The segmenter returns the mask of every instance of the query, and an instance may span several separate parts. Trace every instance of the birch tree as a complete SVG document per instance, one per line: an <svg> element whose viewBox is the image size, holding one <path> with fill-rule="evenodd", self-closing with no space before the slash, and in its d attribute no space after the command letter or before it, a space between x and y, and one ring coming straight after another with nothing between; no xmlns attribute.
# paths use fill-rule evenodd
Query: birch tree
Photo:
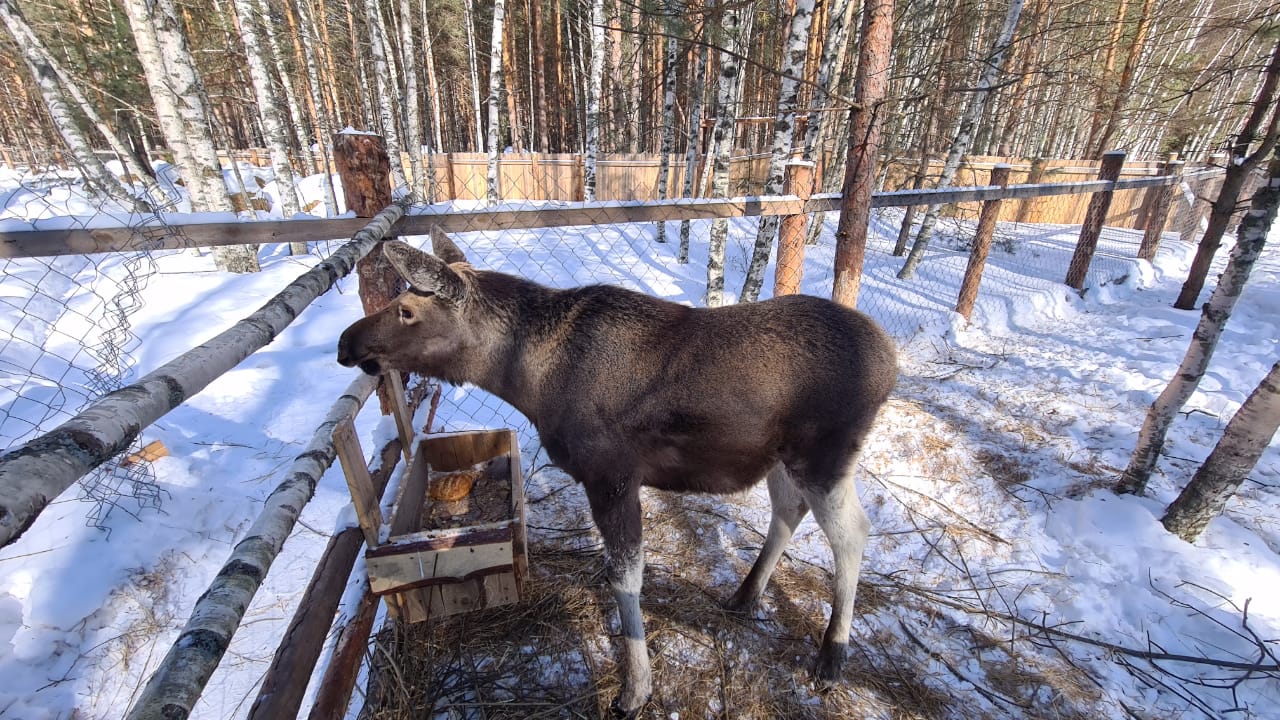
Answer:
<svg viewBox="0 0 1280 720"><path fill-rule="evenodd" d="M373 60L376 92L375 104L388 154L391 159L391 174L393 186L407 186L403 169L400 138L397 128L394 99L397 95L396 84L392 81L388 53L389 44L384 21L376 0L365 0L365 12L369 38L370 54Z"/></svg>
<svg viewBox="0 0 1280 720"><path fill-rule="evenodd" d="M995 85L1021 15L1024 0L1011 0L1000 31L991 51L983 61L984 67L974 92L969 101L947 155L937 187L942 188L950 186L965 154L967 153L987 101ZM928 209L906 261L897 276L900 280L912 278L928 246L942 206L934 204Z"/></svg>
<svg viewBox="0 0 1280 720"><path fill-rule="evenodd" d="M269 74L267 59L264 55L265 49L261 41L255 9L252 0L234 0L234 6L239 22L241 41L245 50L246 60L264 134L267 141L279 195L278 199L283 217L288 220L298 214L300 210L296 192L296 184L291 165L287 135L278 99ZM303 244L302 253L307 252Z"/></svg>
<svg viewBox="0 0 1280 720"><path fill-rule="evenodd" d="M505 0L495 0L492 26L490 68L488 103L488 164L486 197L491 204L500 201L499 172L499 160L502 148L499 147L500 137L500 108L502 100L503 76L503 52L505 9Z"/></svg>
<svg viewBox="0 0 1280 720"><path fill-rule="evenodd" d="M335 214L339 211L329 166L330 154L328 150L332 134L332 127L324 100L320 76L320 65L314 45L315 25L306 0L296 3L302 30L299 34L310 99L316 119L316 143L320 152L326 206L329 213Z"/></svg>
<svg viewBox="0 0 1280 720"><path fill-rule="evenodd" d="M1165 528L1188 542L1194 542L1212 519L1221 514L1226 504L1256 465L1280 427L1280 361L1278 361L1245 401L1226 426L1223 436L1189 483L1168 507L1161 521Z"/></svg>
<svg viewBox="0 0 1280 720"><path fill-rule="evenodd" d="M94 152L89 141L81 131L72 110L73 102L104 138L108 140L124 164L139 179L147 177L132 161L130 152L119 144L114 135L101 120L92 106L59 66L32 30L19 9L9 0L0 0L0 15L23 56L57 129L85 176L86 188L95 194L99 192L122 202L125 207L141 212L150 212L153 208L148 201L136 195L134 191L104 165Z"/></svg>
<svg viewBox="0 0 1280 720"><path fill-rule="evenodd" d="M697 163L702 134L701 130L703 109L703 97L705 89L705 71L709 50L704 44L697 52L693 73L692 106L686 136L687 150L686 148L685 174L682 192L682 197L693 197ZM680 241L677 259L680 264L688 263L691 227L690 219L681 220Z"/></svg>
<svg viewBox="0 0 1280 720"><path fill-rule="evenodd" d="M723 17L721 23L723 49L720 54L720 68L717 93L717 116L713 136L715 147L712 186L712 196L717 197L729 197L730 162L735 142L738 94L742 83L740 61L742 32L742 8L736 4L727 4L722 7ZM728 218L717 218L713 222L709 237L705 306L718 307L723 305L724 266L728 227Z"/></svg>
<svg viewBox="0 0 1280 720"><path fill-rule="evenodd" d="M773 129L770 164L763 195L781 195L784 189L785 166L790 157L795 136L796 108L809 42L809 30L813 14L814 0L796 0L784 49L777 112ZM755 302L763 283L765 271L780 223L778 215L760 217L752 254L739 298L739 302Z"/></svg>
<svg viewBox="0 0 1280 720"><path fill-rule="evenodd" d="M1280 41L1277 41L1261 79L1249 113L1231 145L1230 156L1218 194L1213 204L1206 229L1197 247L1197 251L1174 307L1186 310L1194 308L1201 292L1210 267L1236 209L1240 194L1248 177L1280 140L1280 103L1276 102L1277 87L1280 82Z"/></svg>
<svg viewBox="0 0 1280 720"><path fill-rule="evenodd" d="M403 79L403 89L401 104L407 138L405 144L409 157L412 182L409 186L410 197L427 199L430 194L430 182L423 168L422 125L419 104L417 45L413 30L414 24L410 0L399 0L400 22L401 75Z"/></svg>
<svg viewBox="0 0 1280 720"><path fill-rule="evenodd" d="M1133 455L1116 488L1119 493L1142 494L1157 463L1174 418L1195 391L1206 370L1237 300L1266 244L1267 235L1275 217L1280 196L1280 150L1274 150L1269 169L1270 180L1267 188L1255 194L1251 208L1237 230L1237 241L1218 285L1203 309L1201 317L1185 355L1171 381L1150 408L1142 425Z"/></svg>
<svg viewBox="0 0 1280 720"><path fill-rule="evenodd" d="M847 0L835 0L828 9L829 19L819 61L812 104L815 111L811 112L805 130L802 160L820 165L824 137L828 135L827 112L822 112L831 100L830 89L837 86L844 60L850 17L855 5ZM812 218L809 230L809 244L816 244L824 222L825 212L817 212Z"/></svg>
<svg viewBox="0 0 1280 720"><path fill-rule="evenodd" d="M584 181L584 201L595 201L596 179L596 163L599 146L602 121L602 99L604 64L606 53L604 19L604 0L592 0L590 33L591 41L591 61L587 87L587 100L585 124Z"/></svg>
<svg viewBox="0 0 1280 720"><path fill-rule="evenodd" d="M671 156L674 150L675 134L675 108L678 52L679 48L676 29L676 20L680 12L680 4L678 0L667 0L665 6L664 28L667 34L663 68L663 84L662 135L659 164L657 193L659 201L667 199ZM657 241L666 243L666 222L660 220L657 224Z"/></svg>
<svg viewBox="0 0 1280 720"><path fill-rule="evenodd" d="M473 0L464 0L465 29L470 85L472 93L473 116L475 127L475 141L477 150L484 136L482 120L482 108L479 85L478 64L475 34L474 4Z"/></svg>

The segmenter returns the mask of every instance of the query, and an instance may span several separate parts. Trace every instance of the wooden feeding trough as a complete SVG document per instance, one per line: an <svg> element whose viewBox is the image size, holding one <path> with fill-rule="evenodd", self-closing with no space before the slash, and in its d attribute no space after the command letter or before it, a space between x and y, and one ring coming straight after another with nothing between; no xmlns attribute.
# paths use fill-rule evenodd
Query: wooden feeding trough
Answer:
<svg viewBox="0 0 1280 720"><path fill-rule="evenodd" d="M408 623L517 602L527 569L525 514L518 442L510 429L429 434L418 442L408 471L401 481L388 522L384 525L371 486L360 477L369 475L362 462L347 461L348 453L340 453L367 545L365 557L372 594L384 597L390 611ZM334 435L346 434L342 427Z"/></svg>

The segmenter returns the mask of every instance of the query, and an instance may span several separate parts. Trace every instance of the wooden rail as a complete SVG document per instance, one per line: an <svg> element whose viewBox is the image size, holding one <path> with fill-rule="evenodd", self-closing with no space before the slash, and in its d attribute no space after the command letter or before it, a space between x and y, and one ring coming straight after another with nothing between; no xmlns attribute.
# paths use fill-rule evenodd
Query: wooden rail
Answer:
<svg viewBox="0 0 1280 720"><path fill-rule="evenodd" d="M657 202L621 201L560 203L512 208L457 209L444 205L411 207L394 231L404 235L426 235L434 224L447 232L496 231L590 225L763 216L781 216L838 210L840 194L824 192L804 201L795 196L745 197L722 199L676 199ZM367 223L359 218L217 223L200 223L0 232L0 259L233 245L332 240L349 238ZM1223 172L1215 169L1175 176L1163 176L1099 181L898 191L873 194L872 207L877 208L1035 198L1158 187L1207 178Z"/></svg>

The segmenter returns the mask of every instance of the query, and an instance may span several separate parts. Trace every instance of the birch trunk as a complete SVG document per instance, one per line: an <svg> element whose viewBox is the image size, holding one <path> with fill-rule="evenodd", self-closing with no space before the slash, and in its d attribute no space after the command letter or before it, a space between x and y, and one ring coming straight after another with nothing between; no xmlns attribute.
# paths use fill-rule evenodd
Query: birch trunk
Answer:
<svg viewBox="0 0 1280 720"><path fill-rule="evenodd" d="M679 44L676 35L676 19L682 9L679 0L668 0L664 6L666 13L663 26L667 35L663 66L663 76L662 136L659 162L657 194L659 200L667 200L670 169L670 156L674 152L675 132L675 103ZM657 226L657 242L666 243L666 221L658 221Z"/></svg>
<svg viewBox="0 0 1280 720"><path fill-rule="evenodd" d="M742 10L738 5L727 5L722 7L723 16L721 26L724 51L720 52L720 68L717 96L717 119L713 134L715 146L712 188L712 197L728 197L730 181L730 162L735 142L738 92L741 86L741 70L740 65ZM714 308L723 305L724 265L729 221L725 218L717 218L713 222L709 237L705 306Z"/></svg>
<svg viewBox="0 0 1280 720"><path fill-rule="evenodd" d="M81 477L128 447L140 432L271 341L315 299L330 289L338 279L345 277L404 214L402 205L391 205L324 262L306 272L253 313L210 340L162 366L126 388L104 396L55 429L0 456L0 548L10 543L23 533L47 505Z"/></svg>
<svg viewBox="0 0 1280 720"><path fill-rule="evenodd" d="M370 54L373 60L377 96L374 100L381 126L388 154L391 159L391 173L393 188L400 186L410 189L404 175L399 132L397 128L394 98L397 94L397 85L392 81L388 50L389 45L384 21L376 0L365 0L365 10L370 46Z"/></svg>
<svg viewBox="0 0 1280 720"><path fill-rule="evenodd" d="M809 31L813 15L814 0L796 0L783 54L782 73L771 147L771 159L763 192L766 196L783 194L785 166L790 157L795 137L795 112L808 49ZM757 300L781 219L776 216L761 216L751 258L738 302L753 302Z"/></svg>
<svg viewBox="0 0 1280 720"><path fill-rule="evenodd" d="M244 47L248 69L259 112L259 116L269 149L279 195L280 208L284 219L291 219L300 211L289 153L287 136L278 99L275 93L258 30L258 24L253 0L234 0L235 11L238 16L241 38ZM306 252L304 243L302 253Z"/></svg>
<svg viewBox="0 0 1280 720"><path fill-rule="evenodd" d="M973 139L976 126L998 77L1022 11L1023 0L1011 0L998 37L990 53L984 60L984 69L971 99L962 118L944 164L937 188L949 187ZM942 205L931 205L922 220L920 229L905 262L897 276L900 280L913 278L928 246Z"/></svg>
<svg viewBox="0 0 1280 720"><path fill-rule="evenodd" d="M503 52L505 9L505 0L495 0L493 12L493 21L491 45L489 92L487 103L488 117L488 163L486 196L489 203L497 203L501 197L499 182L499 159L502 150L499 146L500 132L500 116L501 96L503 84Z"/></svg>
<svg viewBox="0 0 1280 720"><path fill-rule="evenodd" d="M419 100L417 45L413 30L414 24L410 0L399 0L400 16L400 36L401 74L403 78L402 110L406 136L405 147L408 153L412 182L408 186L411 198L420 201L429 197L429 181L423 168L423 136Z"/></svg>
<svg viewBox="0 0 1280 720"><path fill-rule="evenodd" d="M316 34L314 21L311 16L306 0L299 0L296 6L299 13L299 21L302 27L300 36L308 82L308 87L316 119L316 144L320 151L327 215L336 215L339 211L330 168L329 142L332 135L332 128L324 99L320 77L320 67L313 41Z"/></svg>
<svg viewBox="0 0 1280 720"><path fill-rule="evenodd" d="M1210 361L1236 302L1248 279L1255 263L1265 247L1268 232L1275 218L1280 198L1280 152L1276 152L1270 163L1268 186L1254 195L1251 208L1239 226L1236 244L1217 287L1204 307L1202 315L1185 355L1173 378L1149 410L1140 431L1134 453L1116 488L1119 493L1142 494L1159 459L1169 429L1176 415L1195 391Z"/></svg>
<svg viewBox="0 0 1280 720"><path fill-rule="evenodd" d="M1277 362L1241 406L1226 427L1223 436L1187 486L1167 509L1161 521L1165 528L1188 542L1194 542L1212 519L1220 515L1229 500L1256 465L1280 427L1280 362Z"/></svg>
<svg viewBox="0 0 1280 720"><path fill-rule="evenodd" d="M693 95L686 141L687 142L685 172L682 197L688 198L693 196L699 150L701 146L702 132L703 99L705 88L705 71L709 50L704 44L697 52L693 76ZM681 221L680 244L677 259L680 264L687 264L689 255L691 224L687 219Z"/></svg>
<svg viewBox="0 0 1280 720"><path fill-rule="evenodd" d="M474 147L479 150L482 140L485 136L483 129L481 100L479 84L477 52L474 25L474 7L473 0L464 0L465 29L467 41L467 52L472 94L473 113L475 126Z"/></svg>
<svg viewBox="0 0 1280 720"><path fill-rule="evenodd" d="M828 11L829 19L822 46L813 105L815 109L822 110L830 103L830 89L839 85L846 52L848 34L855 5L848 0L836 0ZM814 162L817 169L815 184L824 187L830 183L830 177L835 175L826 171L825 149L831 135L830 124L826 122L827 112L820 111L811 113L806 129L803 160ZM825 212L815 213L809 225L807 244L817 245L825 220Z"/></svg>
<svg viewBox="0 0 1280 720"><path fill-rule="evenodd" d="M93 194L98 192L118 200L127 208L140 212L152 211L151 204L144 199L136 196L133 190L103 164L94 152L88 140L81 132L64 91L72 95L82 113L95 125L101 135L110 142L126 167L140 179L148 177L131 160L131 154L121 146L110 129L106 128L86 98L71 84L32 30L18 8L8 0L0 0L0 14L29 68L48 110L55 127L85 174L86 187Z"/></svg>
<svg viewBox="0 0 1280 720"><path fill-rule="evenodd" d="M1274 102L1278 83L1280 83L1280 42L1276 43L1249 113L1236 137L1217 198L1213 204L1206 229L1174 307L1185 310L1194 308L1202 289L1214 256L1235 212L1240 193L1249 175L1270 152L1280 138L1280 105ZM1268 124L1258 149L1250 153L1265 120Z"/></svg>
<svg viewBox="0 0 1280 720"><path fill-rule="evenodd" d="M304 177L315 171L316 163L310 151L310 145L307 141L308 136L307 117L303 112L291 77L285 65L285 59L276 30L277 23L272 15L268 0L257 0L257 12L262 21L262 29L266 39L265 54L271 58L275 73L279 80L280 88L294 131L289 147L297 144ZM290 136L286 128L286 137Z"/></svg>
<svg viewBox="0 0 1280 720"><path fill-rule="evenodd" d="M128 720L162 720L188 716L239 627L245 612L298 520L303 507L312 497L321 477L337 457L333 434L338 425L355 417L378 381L372 376L360 375L334 404L302 454L298 455L281 482L266 499L262 511L233 550L228 559L209 587L199 598L185 627L148 682L127 716Z"/></svg>
<svg viewBox="0 0 1280 720"><path fill-rule="evenodd" d="M531 64L533 73L532 100L536 133L531 133L531 137L536 136L538 140L537 150L546 153L551 151L551 147L547 109L548 105L546 87L545 66L547 59L542 18L543 10L542 0L531 0L530 4L531 34L533 39ZM560 59L556 56L552 58L558 63Z"/></svg>
<svg viewBox="0 0 1280 720"><path fill-rule="evenodd" d="M604 65L606 53L604 19L604 0L592 0L590 38L591 36L591 61L587 87L586 125L585 130L586 149L584 155L584 201L594 201L596 188L596 165L602 122L602 100Z"/></svg>

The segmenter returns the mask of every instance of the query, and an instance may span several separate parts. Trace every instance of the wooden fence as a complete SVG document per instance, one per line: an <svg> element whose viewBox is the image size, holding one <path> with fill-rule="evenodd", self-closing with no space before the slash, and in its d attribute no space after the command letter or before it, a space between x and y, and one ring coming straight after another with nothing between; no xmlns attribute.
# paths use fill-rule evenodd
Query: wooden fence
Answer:
<svg viewBox="0 0 1280 720"><path fill-rule="evenodd" d="M386 233L424 234L435 224L447 230L480 230L769 215L803 218L808 213L838 209L840 196L825 193L804 201L797 196L669 201L661 203L576 203L566 207L457 211L426 207L405 216L403 207L392 205L371 222L363 220L265 222L183 226L161 238L147 237L147 247L186 247L196 235L207 245L280 242L287 238L324 239L355 235L352 241L294 282L255 313L212 340L180 356L130 386L97 400L58 428L0 456L0 547L16 540L48 503L90 470L107 461L147 427L267 343L369 252ZM368 380L357 380L321 423L308 450L299 457L250 530L199 602L182 634L130 713L130 720L184 715L193 705L222 656L251 599L296 520L321 472L334 460L333 428L353 415L373 389ZM897 207L952 203L985 203L988 229L1002 201L1089 195L1089 205L1105 215L1106 206L1122 191L1167 191L1185 180L1204 181L1204 174L1192 177L1163 176L1046 184L997 185L876 194L873 207ZM86 252L135 250L140 237L135 228L0 233L0 257ZM277 653L289 658L288 671L306 680L299 654L314 664L320 644L314 642L304 654L295 646L304 632L287 635ZM286 708L261 697L263 717L292 717L302 694L292 691ZM357 662L361 633L367 637L368 624L356 624L357 630L342 635L358 651L345 654ZM1086 223L1079 243L1085 268L1091 253L1089 233L1097 229ZM342 717L347 695L329 701L324 717ZM977 293L977 279L967 279L958 307ZM308 604L299 613L330 620L332 609L320 611ZM351 547L346 548L343 562L326 572L350 572ZM383 457L397 457L400 449L389 446L382 451ZM371 610L362 602L362 623L371 620ZM355 674L348 672L344 681L347 694ZM350 534L336 544L359 544Z"/></svg>

